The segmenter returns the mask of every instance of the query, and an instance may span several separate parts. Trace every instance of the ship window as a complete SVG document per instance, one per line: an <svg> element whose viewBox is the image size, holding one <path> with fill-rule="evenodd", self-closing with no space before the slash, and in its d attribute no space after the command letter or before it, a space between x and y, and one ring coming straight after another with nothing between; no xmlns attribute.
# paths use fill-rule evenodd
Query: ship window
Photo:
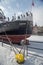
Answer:
<svg viewBox="0 0 43 65"><path fill-rule="evenodd" d="M26 15L29 16L28 12L26 12Z"/></svg>
<svg viewBox="0 0 43 65"><path fill-rule="evenodd" d="M18 19L20 19L20 16L18 16Z"/></svg>
<svg viewBox="0 0 43 65"><path fill-rule="evenodd" d="M25 15L24 16L25 18Z"/></svg>
<svg viewBox="0 0 43 65"><path fill-rule="evenodd" d="M22 13L21 16L22 18Z"/></svg>

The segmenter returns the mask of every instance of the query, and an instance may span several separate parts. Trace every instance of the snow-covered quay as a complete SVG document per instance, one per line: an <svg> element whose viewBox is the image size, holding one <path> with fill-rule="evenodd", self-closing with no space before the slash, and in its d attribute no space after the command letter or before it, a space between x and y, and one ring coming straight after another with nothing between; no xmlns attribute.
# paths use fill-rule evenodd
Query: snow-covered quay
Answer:
<svg viewBox="0 0 43 65"><path fill-rule="evenodd" d="M3 48L2 46L2 42L0 42L0 65L43 65L43 36L36 36L32 35L29 39L28 37L30 45L27 46L27 47L25 45L25 51L26 56L25 54L25 60L24 64L18 64L15 59L15 54L13 50L12 49L11 51L11 46L4 43L3 44ZM20 50L22 46L14 45L12 48L15 47L19 50ZM26 51L27 49L27 48L28 46L28 49L28 51L27 51ZM26 52L27 52L27 55L26 53ZM16 50L16 49L15 48L15 50ZM22 51L23 51L23 50L22 49Z"/></svg>

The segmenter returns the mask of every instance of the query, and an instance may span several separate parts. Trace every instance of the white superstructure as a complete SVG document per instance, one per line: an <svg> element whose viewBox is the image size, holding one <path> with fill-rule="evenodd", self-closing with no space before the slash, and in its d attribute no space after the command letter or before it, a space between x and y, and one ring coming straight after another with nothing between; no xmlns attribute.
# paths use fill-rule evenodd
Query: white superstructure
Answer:
<svg viewBox="0 0 43 65"><path fill-rule="evenodd" d="M9 17L5 17L4 13L0 8L0 23L10 22L9 21Z"/></svg>
<svg viewBox="0 0 43 65"><path fill-rule="evenodd" d="M22 13L22 14L17 16L17 20L24 20L33 21L33 16L31 12L25 12L27 13Z"/></svg>
<svg viewBox="0 0 43 65"><path fill-rule="evenodd" d="M0 22L5 21L5 16L2 10L0 8L0 21L2 21Z"/></svg>

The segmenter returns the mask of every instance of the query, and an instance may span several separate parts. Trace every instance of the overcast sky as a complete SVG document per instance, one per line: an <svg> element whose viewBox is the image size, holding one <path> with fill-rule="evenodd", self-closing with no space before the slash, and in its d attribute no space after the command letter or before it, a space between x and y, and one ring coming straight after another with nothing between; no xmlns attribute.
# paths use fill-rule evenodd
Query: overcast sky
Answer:
<svg viewBox="0 0 43 65"><path fill-rule="evenodd" d="M3 11L7 18L8 17L12 17L14 14L15 13L19 14L18 13L20 14L21 12L32 11L33 15L33 20L34 26L36 22L38 24L36 25L43 26L43 0L34 0L34 6L32 6L32 0L0 0L0 7Z"/></svg>

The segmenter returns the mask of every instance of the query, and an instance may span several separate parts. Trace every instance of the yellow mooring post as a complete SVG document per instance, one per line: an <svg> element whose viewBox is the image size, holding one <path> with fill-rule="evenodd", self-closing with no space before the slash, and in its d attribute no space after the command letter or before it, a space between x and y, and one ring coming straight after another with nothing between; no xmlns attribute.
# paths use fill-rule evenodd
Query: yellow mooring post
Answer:
<svg viewBox="0 0 43 65"><path fill-rule="evenodd" d="M21 53L15 55L16 60L19 64L24 62L24 55Z"/></svg>
<svg viewBox="0 0 43 65"><path fill-rule="evenodd" d="M21 51L18 51L16 48L12 50L15 52L15 58L17 62L17 63L21 64L24 63L25 60L24 57L23 53L21 53L22 49L19 50ZM16 49L19 53L16 53L15 49Z"/></svg>

